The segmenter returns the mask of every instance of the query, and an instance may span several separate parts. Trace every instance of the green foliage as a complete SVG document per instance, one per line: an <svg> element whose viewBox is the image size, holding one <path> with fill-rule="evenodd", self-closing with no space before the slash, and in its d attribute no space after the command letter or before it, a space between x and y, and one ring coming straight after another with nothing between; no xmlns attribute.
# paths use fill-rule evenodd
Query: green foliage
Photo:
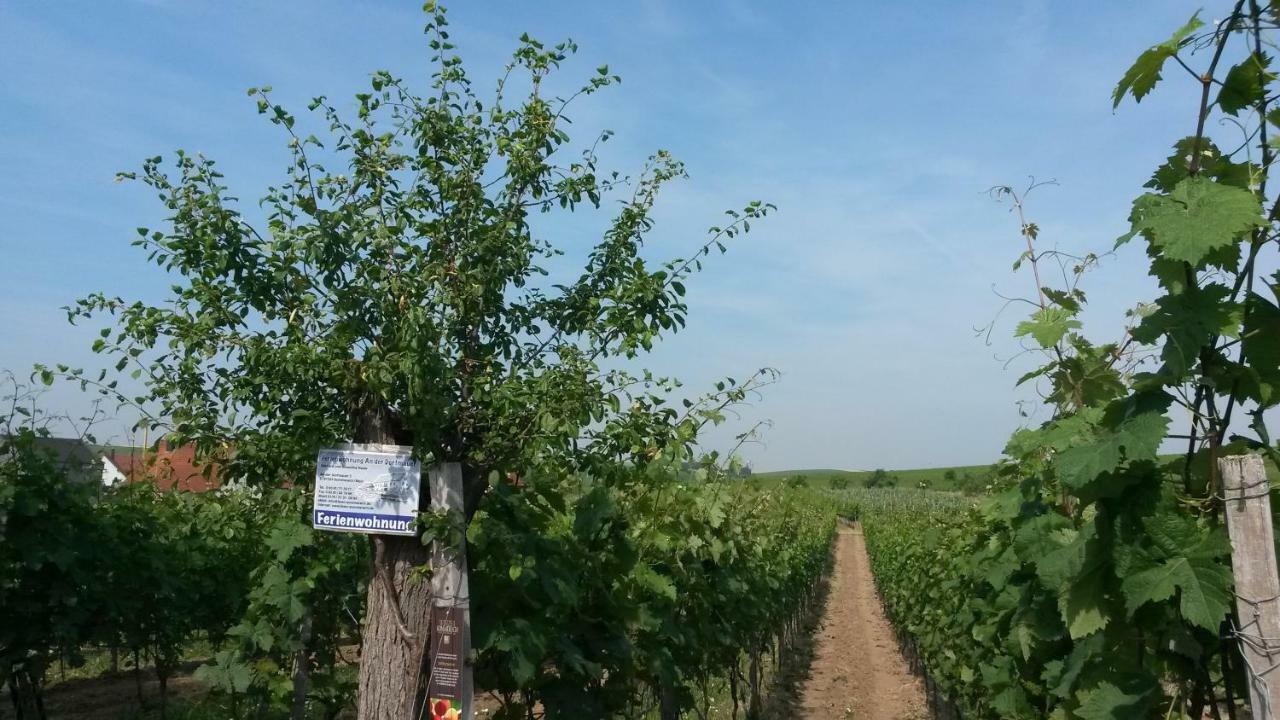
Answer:
<svg viewBox="0 0 1280 720"><path fill-rule="evenodd" d="M865 488L884 488L896 486L896 479L888 474L884 469L876 469L863 482Z"/></svg>
<svg viewBox="0 0 1280 720"><path fill-rule="evenodd" d="M199 637L216 645L244 612L250 573L259 557L261 518L254 515L255 503L244 492L226 491L197 495L158 492L148 483L107 490L100 486L102 468L93 460L55 456L39 442L48 422L32 393L8 376L0 377L10 411L0 427L0 571L0 601L7 619L0 631L0 683L11 684L18 704L36 716L46 670L52 659L61 659L74 667L83 661L82 648L94 646L117 648L153 666L163 689L187 646Z"/></svg>
<svg viewBox="0 0 1280 720"><path fill-rule="evenodd" d="M769 369L717 383L711 393L686 399L676 380L619 369L686 324L686 282L773 207L757 200L731 211L679 257L655 261L645 249L659 193L685 174L683 164L661 149L632 177L602 168L598 150L610 131L570 141L572 103L619 82L605 67L557 97L555 71L577 48L571 41L549 46L524 35L494 93L477 91L454 50L444 9L430 2L425 9L433 72L424 90L386 71L375 71L352 116L322 96L309 103L310 116L295 116L265 87L248 90L258 112L283 133L288 155L285 176L243 207L211 159L182 151L144 160L140 171L120 174L157 194L167 213L159 228L139 228L134 244L172 280L170 295L151 304L91 293L68 310L72 322L109 320L92 348L146 386L141 397L121 397L115 380L63 366L39 369L45 380L61 374L140 410L175 443L193 442L201 458L218 460L221 477L264 489L310 486L316 449L359 438L371 417L426 462L460 462L477 592L475 634L491 687L585 717L656 687L675 688L687 705L692 684L736 661L749 628L758 647L763 620L780 620L810 593L830 535L830 517L779 504L792 528L726 504L726 496L674 483L665 470L692 461L699 432L775 377ZM278 501L269 493L254 504L268 553L254 564L247 608L227 632L230 643L201 674L232 701L278 707L288 694L290 667L310 670L311 700L331 715L350 697L350 682L333 660L339 636L354 633L361 564L351 543L317 536L296 522L305 494ZM616 208L601 237L576 258L563 258L569 243L544 239L539 215ZM710 587L738 608L723 620L697 595ZM135 629L165 658L173 641L149 626ZM203 561L197 556L158 569L181 578ZM378 606L367 613L369 623L388 619L392 610ZM703 483L719 458L712 457L692 481Z"/></svg>
<svg viewBox="0 0 1280 720"><path fill-rule="evenodd" d="M1135 235L1143 234L1164 259L1189 264L1197 269L1213 252L1236 244L1244 234L1266 224L1258 197L1251 191L1223 184L1202 176L1193 176L1180 181L1169 194L1145 194L1135 201L1130 218L1133 224L1131 232L1121 237L1117 244L1123 244Z"/></svg>
<svg viewBox="0 0 1280 720"><path fill-rule="evenodd" d="M1119 240L1143 239L1161 295L1132 313L1129 330L1119 342L1096 345L1083 336L1080 316L1087 299L1078 282L1096 260L1037 250L1038 228L1021 220L1028 249L1020 257L1037 281L1030 317L1015 329L1045 361L1018 381L1033 384L1053 411L1047 421L1014 433L993 476L994 496L965 513L922 498L892 503L845 497L846 510L861 516L874 573L894 624L919 653L929 673L966 717L1138 718L1197 717L1234 677L1217 672L1235 641L1220 634L1233 605L1232 576L1214 469L1217 457L1251 450L1278 459L1262 413L1280 402L1275 390L1280 364L1275 337L1277 276L1266 277L1257 268L1258 253L1273 241L1276 200L1266 192L1272 158L1270 100L1277 81L1262 50L1275 26L1274 10L1240 2L1235 13L1204 35L1195 16L1168 41L1145 51L1116 87L1115 100L1150 93L1170 59L1186 63L1195 49L1211 50L1203 78L1196 73L1193 119L1202 133L1213 108L1208 90L1217 84L1216 108L1244 126L1247 141L1227 155L1201 135L1182 139L1133 206L1131 231ZM1188 454L1174 463L1157 455L1170 433L1170 410L1191 416L1190 435L1178 438ZM1054 260L1063 269L1064 286L1042 287L1040 265ZM1215 74L1225 49L1243 46L1245 58L1219 79ZM996 195L1013 203L1021 219L1025 195L1000 187ZM1233 412L1252 416L1251 434L1231 427Z"/></svg>
<svg viewBox="0 0 1280 720"><path fill-rule="evenodd" d="M261 563L253 571L245 609L227 633L230 643L197 672L197 677L208 683L215 692L229 696L235 715L241 707L289 708L294 690L293 678L300 656L307 665L307 698L316 717L333 718L350 705L356 692L355 667L343 661L339 646L359 636L361 628L357 620L364 600L368 548L362 536L317 532L302 520L310 514L310 497L299 489L264 492L255 506L264 524L258 535L265 551Z"/></svg>
<svg viewBox="0 0 1280 720"><path fill-rule="evenodd" d="M243 612L249 588L249 572L260 555L253 505L237 492L222 492L197 495L185 493L161 493L148 483L126 486L108 495L95 512L103 522L102 533L96 540L107 553L105 575L97 588L105 608L104 641L150 660L162 681L174 672L184 647L198 635L218 643Z"/></svg>
<svg viewBox="0 0 1280 720"><path fill-rule="evenodd" d="M142 181L169 211L161 229L140 228L134 244L172 278L171 296L152 305L93 293L69 310L73 322L105 317L113 323L93 348L145 383L143 398L122 397L91 375L64 369L170 427L174 442L192 441L203 455L221 458L225 476L274 487L284 480L309 484L317 448L352 439L361 416L387 415L397 443L411 446L425 459L463 463L468 516L474 513L491 479L554 461L563 473L594 473L597 462L645 463L668 451L691 460L691 445L703 423L722 421L720 401L750 390L732 379L720 384L711 403L672 407L675 381L616 369L686 324L686 281L773 208L758 200L732 211L681 257L655 262L644 251L659 193L686 172L667 151L657 150L639 173L629 177L600 167L599 146L611 138L609 130L572 142L568 131L573 104L619 82L604 66L561 98L552 93L555 71L578 48L570 41L550 46L524 35L493 95L478 92L451 43L445 10L433 3L426 8L426 30L434 71L425 92L387 71L373 72L368 90L357 94L355 118L322 96L309 103L310 116L297 116L274 101L270 87L248 90L259 112L283 134L289 156L284 178L244 212L212 159L184 152L150 158L121 178ZM576 259L534 230L540 214L598 210L618 207L599 241Z"/></svg>
<svg viewBox="0 0 1280 720"><path fill-rule="evenodd" d="M1113 94L1113 106L1117 108L1127 94L1131 94L1137 102L1148 94L1162 78L1161 74L1166 61L1175 56L1182 47L1192 42L1194 33L1204 25L1197 12L1166 41L1150 48L1142 53L1134 64L1124 75L1118 84Z"/></svg>
<svg viewBox="0 0 1280 720"><path fill-rule="evenodd" d="M93 638L102 598L85 592L101 581L103 564L110 560L97 540L101 533L101 523L93 512L94 485L71 479L69 469L57 458L36 444L39 430L13 421L12 415L0 430L0 607L5 621L0 622L0 684L9 684L16 702L32 711L51 661L62 656L76 663L81 645Z"/></svg>
<svg viewBox="0 0 1280 720"><path fill-rule="evenodd" d="M737 667L742 653L760 653L813 599L815 583L827 565L835 515L802 493L764 494L726 477L703 482L678 481L676 473L653 469L644 481L621 486L576 479L532 478L523 493L503 486L472 523L473 592L487 600L474 606L478 684L498 691L505 704L498 717L520 717L537 702L553 717L612 717L642 702L660 684L675 689L682 707L694 707L695 689Z"/></svg>
<svg viewBox="0 0 1280 720"><path fill-rule="evenodd" d="M1074 318L1074 313L1064 308L1048 306L1035 312L1029 320L1021 322L1018 326L1015 335L1020 336L1031 335L1042 348L1055 347L1071 331L1082 327L1081 323Z"/></svg>

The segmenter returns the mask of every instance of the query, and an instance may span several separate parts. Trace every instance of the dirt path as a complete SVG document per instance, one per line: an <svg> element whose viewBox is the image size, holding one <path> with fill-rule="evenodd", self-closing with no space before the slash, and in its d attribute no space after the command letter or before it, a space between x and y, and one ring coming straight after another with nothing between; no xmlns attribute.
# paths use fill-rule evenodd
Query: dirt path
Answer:
<svg viewBox="0 0 1280 720"><path fill-rule="evenodd" d="M803 712L798 716L811 720L911 720L928 717L921 683L911 672L901 655L875 590L861 528L855 525L840 528L837 541L834 570L824 616L817 632L815 654L803 695Z"/></svg>

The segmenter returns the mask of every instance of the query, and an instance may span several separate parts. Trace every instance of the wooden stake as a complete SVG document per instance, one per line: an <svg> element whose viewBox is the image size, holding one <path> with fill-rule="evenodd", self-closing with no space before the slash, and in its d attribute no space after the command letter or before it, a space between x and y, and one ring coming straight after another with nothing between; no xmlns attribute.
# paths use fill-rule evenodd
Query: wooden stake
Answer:
<svg viewBox="0 0 1280 720"><path fill-rule="evenodd" d="M1269 494L1270 486L1262 459L1257 454L1219 458L1218 462L1225 502L1225 513L1232 546L1232 562L1239 620L1241 627L1237 628L1241 653L1245 661L1252 714L1255 720L1277 720L1280 716L1280 669L1274 669L1280 662L1280 578L1278 574Z"/></svg>
<svg viewBox="0 0 1280 720"><path fill-rule="evenodd" d="M472 720L474 712L473 672L469 657L471 649L468 575L465 532L456 546L436 541L433 549L431 585L434 605L430 664L431 678L428 683L429 698L446 697L461 704L461 720ZM462 470L459 463L443 463L428 469L432 509L446 511L453 521L465 517Z"/></svg>

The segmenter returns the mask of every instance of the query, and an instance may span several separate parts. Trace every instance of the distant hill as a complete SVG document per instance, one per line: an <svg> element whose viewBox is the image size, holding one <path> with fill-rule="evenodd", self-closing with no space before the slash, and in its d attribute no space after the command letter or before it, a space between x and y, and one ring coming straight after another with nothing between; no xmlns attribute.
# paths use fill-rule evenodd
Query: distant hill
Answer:
<svg viewBox="0 0 1280 720"><path fill-rule="evenodd" d="M898 487L917 487L923 481L929 489L949 491L977 492L985 488L992 465L959 466L894 470L884 469L888 476L895 479ZM853 485L860 485L873 474L873 470L809 469L796 469L753 474L755 478L766 484L783 482L789 478L803 475L807 477L810 485L823 488L831 477L847 477ZM1160 456L1161 462L1174 465L1173 469L1178 472L1184 456L1175 454ZM1269 461L1266 465L1273 486L1280 486L1280 471Z"/></svg>
<svg viewBox="0 0 1280 720"><path fill-rule="evenodd" d="M976 491L985 487L991 469L991 465L973 465L969 466L958 466L893 470L885 469L886 474L900 487L917 487L923 482L929 489L942 490ZM805 475L812 486L819 487L827 485L830 477L846 477L854 484L861 484L873 474L874 470L848 470L822 468L818 469L801 469L756 473L752 476L764 483L782 483L788 478Z"/></svg>

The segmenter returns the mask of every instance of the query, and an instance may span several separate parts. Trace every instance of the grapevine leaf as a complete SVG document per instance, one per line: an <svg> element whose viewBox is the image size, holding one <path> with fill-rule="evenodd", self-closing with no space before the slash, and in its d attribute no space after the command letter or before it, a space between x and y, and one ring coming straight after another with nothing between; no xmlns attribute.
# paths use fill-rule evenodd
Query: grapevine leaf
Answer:
<svg viewBox="0 0 1280 720"><path fill-rule="evenodd" d="M1257 373L1255 399L1267 407L1274 405L1280 400L1280 357L1280 308L1261 295L1252 294L1245 300L1248 311L1244 319L1242 354L1247 366Z"/></svg>
<svg viewBox="0 0 1280 720"><path fill-rule="evenodd" d="M1113 93L1113 108L1118 106L1126 94L1131 93L1136 101L1139 101L1152 90L1161 77L1161 72L1166 61L1174 55L1196 30L1204 25L1197 12L1165 42L1154 46L1143 52L1119 82Z"/></svg>
<svg viewBox="0 0 1280 720"><path fill-rule="evenodd" d="M1127 390L1119 372L1115 368L1116 346L1108 344L1093 349L1084 343L1075 343L1076 353L1061 360L1052 375L1053 389L1049 399L1070 407L1079 407L1103 404L1123 395Z"/></svg>
<svg viewBox="0 0 1280 720"><path fill-rule="evenodd" d="M1064 309L1072 313L1078 313L1082 308L1079 296L1070 292L1059 290L1049 287L1042 287L1041 291L1046 297Z"/></svg>
<svg viewBox="0 0 1280 720"><path fill-rule="evenodd" d="M1191 176L1190 165L1192 159L1198 156L1198 174L1231 186L1247 189L1260 170L1256 165L1246 162L1237 163L1227 156L1211 141L1203 137L1187 136L1175 143L1172 153L1144 186L1167 193L1172 191L1181 181Z"/></svg>
<svg viewBox="0 0 1280 720"><path fill-rule="evenodd" d="M1181 591L1179 606L1183 617L1189 622L1210 631L1216 630L1230 608L1231 570L1221 564L1211 560L1176 557L1158 563L1125 578L1122 587L1130 615L1147 602L1159 602L1171 598L1176 590Z"/></svg>
<svg viewBox="0 0 1280 720"><path fill-rule="evenodd" d="M1060 307L1049 306L1036 311L1029 320L1023 321L1016 327L1015 336L1019 337L1031 335L1042 348L1050 348L1055 346L1070 330L1082 328L1081 323L1073 317L1073 313Z"/></svg>
<svg viewBox="0 0 1280 720"><path fill-rule="evenodd" d="M281 562L287 561L295 549L311 544L313 540L313 533L310 527L304 524L295 522L281 522L275 526L266 541L266 545L274 554L277 560Z"/></svg>
<svg viewBox="0 0 1280 720"><path fill-rule="evenodd" d="M1270 57L1255 52L1243 61L1231 68L1223 82L1216 101L1222 111L1235 117L1241 110L1259 103L1265 95L1265 85L1275 79L1275 74L1269 71Z"/></svg>
<svg viewBox="0 0 1280 720"><path fill-rule="evenodd" d="M666 599L674 601L677 596L676 588L671 579L662 575L647 565L638 565L634 576L640 586Z"/></svg>
<svg viewBox="0 0 1280 720"><path fill-rule="evenodd" d="M1231 290L1222 284L1213 283L1200 288L1188 287L1184 292L1162 296L1155 304L1156 310L1145 317L1132 333L1134 340L1146 344L1155 344L1162 336L1166 339L1161 355L1167 372L1173 378L1183 378L1196 363L1203 348L1215 337L1238 337L1240 324L1243 320L1243 306L1229 300Z"/></svg>
<svg viewBox="0 0 1280 720"><path fill-rule="evenodd" d="M1077 681L1084 670L1087 663L1096 656L1105 652L1105 638L1103 634L1095 634L1074 643L1071 651L1066 658L1055 667L1046 666L1043 678L1053 694L1062 698L1070 697Z"/></svg>
<svg viewBox="0 0 1280 720"><path fill-rule="evenodd" d="M1093 537L1094 526L1091 522L1080 531L1072 535L1070 542L1062 545L1056 549L1044 553L1036 562L1036 571L1043 585L1049 589L1061 588L1080 572L1083 562L1085 543Z"/></svg>
<svg viewBox="0 0 1280 720"><path fill-rule="evenodd" d="M1185 514L1172 504L1166 504L1154 515L1146 519L1143 523L1149 537L1157 549L1171 557L1179 555L1194 559L1214 559L1229 556L1231 551L1229 541L1221 528L1207 529L1202 526L1192 517Z"/></svg>
<svg viewBox="0 0 1280 720"><path fill-rule="evenodd" d="M1093 438L1096 432L1096 427L1103 417L1103 409L1095 407L1087 407L1074 414L1060 419L1047 426L1044 432L1044 443L1055 450L1064 450Z"/></svg>
<svg viewBox="0 0 1280 720"><path fill-rule="evenodd" d="M1069 519L1057 513L1048 513L1038 516L1022 525L1017 531L1014 538L1015 548L1020 557L1033 560L1041 558L1069 544L1077 533Z"/></svg>
<svg viewBox="0 0 1280 720"><path fill-rule="evenodd" d="M996 663L983 665L980 669L983 683L991 693L991 707L998 712L1000 717L1025 717L1034 710L1029 702L1025 691L1016 680L1017 676L1016 670L1010 658L1000 658Z"/></svg>
<svg viewBox="0 0 1280 720"><path fill-rule="evenodd" d="M1171 505L1164 505L1151 517L1145 519L1143 525L1152 546L1149 550L1134 552L1121 586L1127 610L1130 616L1146 603L1168 600L1180 591L1179 609L1188 622L1214 632L1230 608L1232 579L1231 570L1219 561L1230 554L1230 545L1221 529L1207 530Z"/></svg>
<svg viewBox="0 0 1280 720"><path fill-rule="evenodd" d="M1011 576L1020 569L1021 564L1013 548L1007 548L991 562L985 570L984 579L997 591L1003 590Z"/></svg>
<svg viewBox="0 0 1280 720"><path fill-rule="evenodd" d="M1187 272L1184 264L1166 257L1158 255L1152 258L1149 274L1156 279L1161 287L1172 294L1181 293L1187 288Z"/></svg>
<svg viewBox="0 0 1280 720"><path fill-rule="evenodd" d="M1110 619L1110 614L1107 609L1105 588L1106 574L1102 568L1095 568L1072 581L1059 596L1059 607L1072 639L1078 639L1092 635L1106 627Z"/></svg>
<svg viewBox="0 0 1280 720"><path fill-rule="evenodd" d="M1105 586L1110 569L1104 562L1106 553L1098 534L1097 517L1084 524L1068 543L1056 549L1049 549L1051 542L1045 544L1031 543L1027 537L1022 538L1022 548L1028 550L1047 550L1036 564L1036 571L1045 588L1057 591L1059 611L1071 637L1077 639L1087 637L1106 627L1111 615ZM1059 521L1042 520L1043 528L1051 531L1051 537L1062 538L1069 536L1071 530Z"/></svg>
<svg viewBox="0 0 1280 720"><path fill-rule="evenodd" d="M1015 386L1020 386L1030 380L1043 376L1049 372L1054 368L1054 363L1049 364L1026 373L1019 378L1015 384Z"/></svg>
<svg viewBox="0 0 1280 720"><path fill-rule="evenodd" d="M1146 194L1135 200L1130 216L1132 230L1117 240L1117 247L1138 234L1145 235L1165 258L1198 266L1212 251L1230 246L1243 234L1255 227L1265 225L1260 202L1251 191L1223 184L1197 175L1180 181L1168 195Z"/></svg>
<svg viewBox="0 0 1280 720"><path fill-rule="evenodd" d="M1142 412L1126 419L1113 429L1101 428L1093 441L1068 448L1057 455L1053 462L1060 481L1064 486L1077 492L1085 488L1105 473L1114 471L1127 461L1154 459L1159 446L1164 439L1169 421L1162 412Z"/></svg>
<svg viewBox="0 0 1280 720"><path fill-rule="evenodd" d="M1082 720L1127 720L1138 717L1143 717L1155 688L1148 683L1141 681L1124 683L1124 688L1108 680L1104 680L1089 688L1077 692L1076 697L1080 704L1074 713Z"/></svg>

